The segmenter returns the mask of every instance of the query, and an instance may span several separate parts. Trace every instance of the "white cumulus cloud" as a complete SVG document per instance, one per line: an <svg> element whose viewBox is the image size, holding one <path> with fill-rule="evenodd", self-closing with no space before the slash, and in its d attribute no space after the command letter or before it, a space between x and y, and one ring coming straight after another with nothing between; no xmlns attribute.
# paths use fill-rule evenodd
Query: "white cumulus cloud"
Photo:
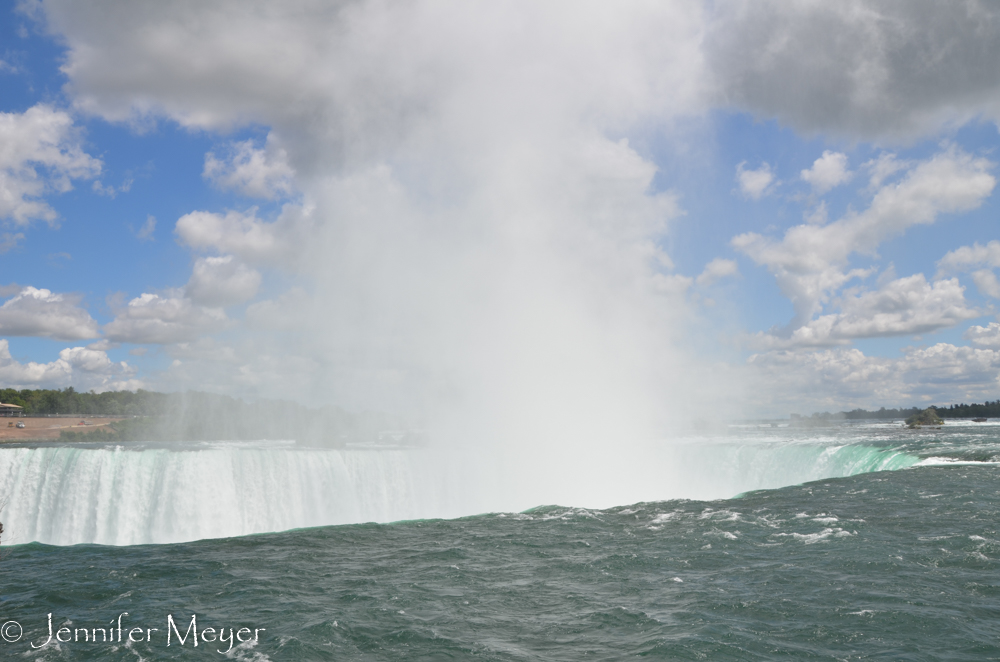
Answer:
<svg viewBox="0 0 1000 662"><path fill-rule="evenodd" d="M741 192L746 196L757 201L769 191L776 180L769 164L763 163L756 170L745 169L745 161L737 165L736 174L736 178Z"/></svg>
<svg viewBox="0 0 1000 662"><path fill-rule="evenodd" d="M307 242L310 223L307 213L301 207L288 205L277 220L271 222L258 219L253 211L246 213L231 211L221 214L204 211L197 211L184 215L177 221L175 232L183 243L197 250L212 250L235 255L247 263L259 265L279 265L294 269L308 248Z"/></svg>
<svg viewBox="0 0 1000 662"><path fill-rule="evenodd" d="M178 293L169 293L165 296L149 293L143 293L118 310L115 319L103 328L106 337L111 341L139 344L169 344L192 341L204 335L222 330L230 323L222 309L200 306Z"/></svg>
<svg viewBox="0 0 1000 662"><path fill-rule="evenodd" d="M80 390L90 390L103 391L141 388L145 385L134 377L136 370L125 362L112 362L104 351L83 347L72 347L61 350L58 359L49 363L28 362L23 364L13 358L10 352L8 340L0 338L0 382L12 388L59 388L71 385Z"/></svg>
<svg viewBox="0 0 1000 662"><path fill-rule="evenodd" d="M739 271L737 263L732 260L721 258L715 258L707 264L702 273L697 277L696 282L699 286L705 286L710 285L724 278L738 275Z"/></svg>
<svg viewBox="0 0 1000 662"><path fill-rule="evenodd" d="M1000 325L996 322L992 322L986 327L975 325L970 327L962 337L979 347L994 349L1000 349Z"/></svg>
<svg viewBox="0 0 1000 662"><path fill-rule="evenodd" d="M777 415L795 411L802 413L824 409L835 411L857 407L869 409L879 405L888 407L951 403L956 401L977 402L995 398L1000 370L1000 351L940 343L924 348L906 348L901 358L868 356L858 349L840 348L817 351L774 350L751 356L746 368L758 386L748 397L760 407Z"/></svg>
<svg viewBox="0 0 1000 662"><path fill-rule="evenodd" d="M831 295L851 279L867 275L870 271L847 269L849 257L855 253L872 255L882 241L903 233L911 226L934 223L941 214L972 210L994 191L996 180L990 172L993 163L952 147L913 167L900 182L885 185L876 192L869 207L860 213L850 212L840 219L824 225L807 224L791 227L780 241L754 233L740 234L732 240L732 245L772 272L784 294L792 301L797 315L792 326L803 326L818 312Z"/></svg>
<svg viewBox="0 0 1000 662"><path fill-rule="evenodd" d="M981 293L992 298L1000 298L1000 282L994 272L988 269L976 270L971 275L974 282Z"/></svg>
<svg viewBox="0 0 1000 662"><path fill-rule="evenodd" d="M54 293L49 290L27 286L0 306L0 334L7 336L37 336L68 340L77 340L97 337L99 333L97 322L79 305L81 300L79 295Z"/></svg>
<svg viewBox="0 0 1000 662"><path fill-rule="evenodd" d="M802 179L810 184L814 192L821 195L838 186L850 180L853 175L847 168L847 158L846 154L825 150L821 157L815 160L812 167L801 171L800 175Z"/></svg>
<svg viewBox="0 0 1000 662"><path fill-rule="evenodd" d="M293 182L295 173L289 164L286 150L276 145L273 134L269 134L264 148L257 148L252 140L231 143L219 157L213 152L206 153L203 176L218 187L237 191L249 197L271 199L290 195L294 189Z"/></svg>
<svg viewBox="0 0 1000 662"><path fill-rule="evenodd" d="M883 152L876 158L866 162L863 166L869 173L869 189L873 191L878 189L888 179L900 171L908 168L911 164L905 161L898 159L894 153Z"/></svg>
<svg viewBox="0 0 1000 662"><path fill-rule="evenodd" d="M928 283L922 273L890 281L875 291L867 291L855 296L847 296L842 300L834 334L844 338L858 338L929 333L981 315L980 311L968 307L964 297L964 289L955 278Z"/></svg>
<svg viewBox="0 0 1000 662"><path fill-rule="evenodd" d="M938 275L961 272L972 272L971 276L978 289L983 295L995 298L1000 298L1000 283L993 269L1000 267L1000 241L992 240L983 246L977 242L970 246L963 246L949 252L937 263L938 269Z"/></svg>
<svg viewBox="0 0 1000 662"><path fill-rule="evenodd" d="M0 113L0 219L8 219L19 225L27 225L33 220L56 221L57 213L43 199L46 194L66 192L72 188L72 179L91 179L101 173L101 162L85 153L70 115L40 103L21 113Z"/></svg>
<svg viewBox="0 0 1000 662"><path fill-rule="evenodd" d="M976 267L985 266L995 268L1000 266L1000 240L991 240L986 245L982 245L977 242L970 246L964 246L949 252L938 262L938 268L943 272L956 272L967 271Z"/></svg>
<svg viewBox="0 0 1000 662"><path fill-rule="evenodd" d="M981 315L981 311L969 307L964 298L964 289L955 278L928 283L922 273L908 277L892 280L876 290L850 294L838 300L840 312L821 316L795 329L788 338L779 338L770 334L758 334L752 340L759 345L773 347L818 346L841 344L861 338L910 335L928 333L952 326Z"/></svg>

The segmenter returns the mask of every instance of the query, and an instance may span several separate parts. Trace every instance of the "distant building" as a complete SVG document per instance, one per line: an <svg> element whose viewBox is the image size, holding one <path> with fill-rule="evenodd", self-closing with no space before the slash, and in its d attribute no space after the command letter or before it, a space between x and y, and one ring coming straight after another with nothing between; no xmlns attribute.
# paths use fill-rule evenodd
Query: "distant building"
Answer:
<svg viewBox="0 0 1000 662"><path fill-rule="evenodd" d="M23 408L17 405L11 404L0 403L0 416L4 417L23 416Z"/></svg>

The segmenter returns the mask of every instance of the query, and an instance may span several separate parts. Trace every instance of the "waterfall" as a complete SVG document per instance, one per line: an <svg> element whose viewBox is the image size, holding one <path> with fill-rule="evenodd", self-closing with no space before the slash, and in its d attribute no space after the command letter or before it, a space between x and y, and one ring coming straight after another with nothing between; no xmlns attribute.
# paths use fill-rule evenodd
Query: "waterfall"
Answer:
<svg viewBox="0 0 1000 662"><path fill-rule="evenodd" d="M917 458L865 445L725 443L666 444L638 460L626 454L608 452L602 456L498 454L437 450L343 450L299 448L287 443L190 445L177 447L73 446L0 448L0 496L3 500L4 544L39 542L61 545L88 543L119 545L175 542L235 536L325 525L470 515L493 511L515 511L546 504L601 507L674 498L725 498L748 490L783 486L816 479L913 465Z"/></svg>

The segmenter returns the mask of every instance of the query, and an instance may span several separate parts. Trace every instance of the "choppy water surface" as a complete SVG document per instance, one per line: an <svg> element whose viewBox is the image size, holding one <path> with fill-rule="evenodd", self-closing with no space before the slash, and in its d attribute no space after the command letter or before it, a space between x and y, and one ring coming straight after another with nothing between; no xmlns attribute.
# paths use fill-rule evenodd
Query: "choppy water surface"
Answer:
<svg viewBox="0 0 1000 662"><path fill-rule="evenodd" d="M184 635L196 613L198 628L213 627L207 639L238 632L247 640L228 649L228 658L255 660L619 660L624 658L734 660L808 659L1000 660L1000 427L967 425L914 433L881 426L856 426L809 433L748 431L745 438L714 445L718 467L760 461L760 444L787 444L800 433L799 446L770 457L787 458L797 476L807 455L836 476L795 486L748 492L734 499L650 501L598 510L558 506L453 519L334 526L179 544L124 546L22 544L6 548L0 566L0 618L21 624L21 640L0 643L2 659L89 660L222 659L229 642L167 642L168 613ZM124 641L67 641L42 645L48 637L47 613L53 613L53 629L106 628L117 638L114 622L123 612ZM138 627L138 641L128 642L129 629ZM769 466L768 481L781 469Z"/></svg>

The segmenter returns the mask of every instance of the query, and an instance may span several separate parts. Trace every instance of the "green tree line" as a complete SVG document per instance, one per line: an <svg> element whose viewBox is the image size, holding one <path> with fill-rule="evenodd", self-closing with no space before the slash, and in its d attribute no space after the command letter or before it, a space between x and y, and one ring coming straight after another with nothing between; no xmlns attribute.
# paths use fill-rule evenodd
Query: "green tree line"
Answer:
<svg viewBox="0 0 1000 662"><path fill-rule="evenodd" d="M941 418L1000 418L1000 400L978 404L971 404L931 405L920 407L886 409L885 406L877 410L856 409L833 414L827 412L813 414L811 418L831 418L851 420L876 419L905 419L920 413L928 407L934 407Z"/></svg>
<svg viewBox="0 0 1000 662"><path fill-rule="evenodd" d="M30 415L40 415L63 414L92 416L97 415L120 416L147 416L165 413L172 395L142 390L135 391L78 392L72 386L63 390L41 389L26 389L18 390L10 388L0 389L0 402L17 405L23 408L24 413Z"/></svg>

